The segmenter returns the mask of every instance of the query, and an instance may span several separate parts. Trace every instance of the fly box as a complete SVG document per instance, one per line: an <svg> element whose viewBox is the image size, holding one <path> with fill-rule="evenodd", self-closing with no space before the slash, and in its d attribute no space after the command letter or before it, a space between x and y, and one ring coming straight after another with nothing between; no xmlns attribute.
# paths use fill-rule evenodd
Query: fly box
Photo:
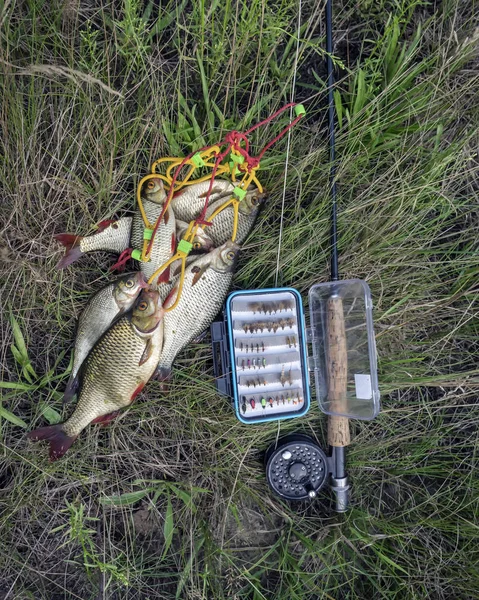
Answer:
<svg viewBox="0 0 479 600"><path fill-rule="evenodd" d="M301 416L309 410L311 401L310 372L313 373L316 395L321 410L327 414L363 419L373 419L379 411L379 396L371 297L368 285L363 280L347 280L314 285L309 292L309 327L306 327L301 295L293 288L280 288L234 291L226 299L223 321L213 323L211 327L216 384L219 392L231 397L237 417L244 423L257 423ZM343 352L336 353L333 366L334 378L327 357L339 347Z"/></svg>

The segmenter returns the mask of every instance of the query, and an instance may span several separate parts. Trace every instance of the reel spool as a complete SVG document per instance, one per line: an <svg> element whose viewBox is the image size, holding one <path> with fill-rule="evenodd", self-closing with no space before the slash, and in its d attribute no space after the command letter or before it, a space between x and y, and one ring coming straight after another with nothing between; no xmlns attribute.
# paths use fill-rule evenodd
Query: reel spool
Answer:
<svg viewBox="0 0 479 600"><path fill-rule="evenodd" d="M289 501L315 498L320 489L325 485L329 472L328 458L324 452L309 436L301 434L290 434L279 439L277 443L270 446L265 455L266 475L268 483L275 494Z"/></svg>

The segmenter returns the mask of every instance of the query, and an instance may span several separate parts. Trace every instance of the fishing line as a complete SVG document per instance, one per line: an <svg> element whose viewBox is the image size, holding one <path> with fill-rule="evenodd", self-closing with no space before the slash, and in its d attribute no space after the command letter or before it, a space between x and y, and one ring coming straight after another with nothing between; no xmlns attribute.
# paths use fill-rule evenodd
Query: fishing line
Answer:
<svg viewBox="0 0 479 600"><path fill-rule="evenodd" d="M289 129L288 133L285 166L282 199L279 236L278 243L277 261L275 279L275 288L278 284L281 248L282 242L283 226L286 191L290 149L291 139L291 129ZM302 0L299 0L298 7L297 37L297 41L294 66L292 87L291 96L291 103L294 102L296 79L298 61L299 57L300 37ZM292 120L293 107L290 108L290 124Z"/></svg>
<svg viewBox="0 0 479 600"><path fill-rule="evenodd" d="M332 203L331 216L331 279L336 282L339 278L338 257L337 211L337 197L336 174L335 147L335 122L334 99L334 76L332 56L333 50L332 23L332 0L328 0L326 6L326 41L327 63L328 93L328 118L330 161L330 191Z"/></svg>

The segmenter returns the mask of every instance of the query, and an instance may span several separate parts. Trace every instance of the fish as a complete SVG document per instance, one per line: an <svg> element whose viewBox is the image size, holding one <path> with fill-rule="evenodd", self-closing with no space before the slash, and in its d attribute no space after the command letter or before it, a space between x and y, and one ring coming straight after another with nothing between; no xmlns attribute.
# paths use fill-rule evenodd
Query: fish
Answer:
<svg viewBox="0 0 479 600"><path fill-rule="evenodd" d="M195 251L207 251L211 250L214 246L213 242L203 227L198 227L198 228L192 242L193 248L191 248ZM189 226L189 223L176 219L176 233L178 242L183 238Z"/></svg>
<svg viewBox="0 0 479 600"><path fill-rule="evenodd" d="M123 217L118 220L109 220L103 221L97 225L97 232L92 235L83 237L65 233L56 235L53 237L65 247L65 254L57 265L57 269L62 269L77 261L81 256L89 252L101 250L119 253L129 247L133 218L131 217Z"/></svg>
<svg viewBox="0 0 479 600"><path fill-rule="evenodd" d="M142 273L138 272L123 277L105 287L96 293L90 300L79 318L74 350L74 358L72 370L63 398L64 403L68 402L73 399L78 388L80 367L94 345L110 326L116 318L132 308L142 289L147 287Z"/></svg>
<svg viewBox="0 0 479 600"><path fill-rule="evenodd" d="M148 262L140 262L140 270L148 281L159 267L168 261L176 250L176 221L174 213L170 205L165 213L155 235L152 251ZM142 191L143 205L147 218L151 225L155 224L162 211L166 197L162 180L157 177L146 181ZM144 222L139 208L133 218L131 238L131 246L135 249L143 250L143 242ZM167 267L156 279L151 285L155 288L162 283L170 283L170 267ZM169 288L162 286L161 292L162 300L166 297Z"/></svg>
<svg viewBox="0 0 479 600"><path fill-rule="evenodd" d="M156 375L161 380L169 379L171 375L171 368L177 355L188 343L209 326L221 308L232 282L235 265L240 250L240 246L230 241L204 255L200 256L186 268L182 293L178 304L173 310L165 312L164 323L164 344ZM173 305L176 300L179 280L176 279L170 292L163 305L165 309Z"/></svg>
<svg viewBox="0 0 479 600"><path fill-rule="evenodd" d="M121 317L100 339L94 347L86 360L78 402L71 417L63 423L36 429L28 433L28 438L33 441L45 440L50 443L49 453L50 461L55 461L66 453L82 431L91 423L108 423L118 411L130 405L146 384L155 370L161 351L163 339L163 310L158 292L146 288L141 293L132 311Z"/></svg>
<svg viewBox="0 0 479 600"><path fill-rule="evenodd" d="M190 222L197 218L203 210L206 197L210 184L210 180L186 186L174 194L171 202L171 206L177 218L186 222ZM231 197L235 186L231 182L215 178L211 194L209 200L210 205L221 198L224 201Z"/></svg>
<svg viewBox="0 0 479 600"><path fill-rule="evenodd" d="M265 194L259 192L257 188L248 191L245 197L239 202L238 209L238 224L235 242L241 245L250 232L256 220L261 202L265 198ZM232 238L234 219L234 210L233 205L229 205L220 213L216 215L212 221L212 225L207 227L207 232L216 248ZM220 207L224 204L225 199L219 199L209 205L206 213L205 220L208 221L210 216Z"/></svg>

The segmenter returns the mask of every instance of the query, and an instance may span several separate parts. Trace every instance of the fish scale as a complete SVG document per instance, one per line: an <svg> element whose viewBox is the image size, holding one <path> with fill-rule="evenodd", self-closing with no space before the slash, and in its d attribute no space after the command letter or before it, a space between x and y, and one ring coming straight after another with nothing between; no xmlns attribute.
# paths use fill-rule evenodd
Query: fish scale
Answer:
<svg viewBox="0 0 479 600"><path fill-rule="evenodd" d="M80 368L91 349L118 316L132 307L144 285L142 273L135 273L120 278L97 292L90 300L80 316L77 329L75 341L73 367L64 394L64 402L69 402L74 396L79 383L77 377Z"/></svg>
<svg viewBox="0 0 479 600"><path fill-rule="evenodd" d="M92 347L108 328L119 312L131 307L141 290L140 285L136 282L128 299L124 298L120 304L115 294L117 287L124 278L110 284L98 292L92 297L79 319L75 343L74 359L71 377L75 377L81 365ZM139 275L131 275L131 279L137 282Z"/></svg>
<svg viewBox="0 0 479 600"><path fill-rule="evenodd" d="M168 222L163 218L155 235L152 251L148 262L140 262L140 270L148 281L156 270L170 258L174 254L173 244L176 244L176 236L175 215L170 206L163 217L167 217ZM135 249L141 250L143 246L143 239L144 223L140 211L137 211L133 219L133 223L131 237L131 246ZM144 209L149 222L154 226L163 208L163 205L145 200L143 200ZM162 295L166 293L166 287L160 285Z"/></svg>
<svg viewBox="0 0 479 600"><path fill-rule="evenodd" d="M210 180L189 186L186 186L172 198L170 205L173 209L177 218L184 221L189 222L198 217L204 207L205 200L205 196L209 188ZM227 200L231 195L234 188L233 184L227 181L219 179L215 179L212 192L209 201L209 205L224 196L223 200Z"/></svg>
<svg viewBox="0 0 479 600"><path fill-rule="evenodd" d="M129 245L133 217L124 217L107 226L106 228L99 232L81 239L79 246L82 253L86 253L98 250L110 251L119 253L126 249Z"/></svg>
<svg viewBox="0 0 479 600"><path fill-rule="evenodd" d="M232 282L233 276L233 268L224 273L216 271L213 265L221 248L217 249L191 263L186 270L183 288L179 304L171 311L164 314L164 343L158 367L158 373L162 376L167 376L178 353L192 340L205 330L213 320L221 308ZM198 281L193 285L194 278L199 269L207 267ZM237 246L230 242L224 245L237 250ZM168 302L169 306L175 301L176 294ZM178 281L177 277L172 284L173 290Z"/></svg>
<svg viewBox="0 0 479 600"><path fill-rule="evenodd" d="M232 238L234 222L234 210L233 205L229 205L214 218L211 225L206 228L207 233L216 247L220 246ZM247 216L240 211L238 213L238 220L237 233L235 242L241 244L246 238L254 225L259 209L255 208ZM207 221L217 208L221 206L226 200L220 199L210 205L206 213L206 219Z"/></svg>
<svg viewBox="0 0 479 600"><path fill-rule="evenodd" d="M77 373L79 368L93 345L106 330L110 324L109 320L105 319L105 315L116 314L118 307L113 296L113 291L116 284L110 284L95 294L82 314L79 319L76 339L72 372L73 378Z"/></svg>
<svg viewBox="0 0 479 600"><path fill-rule="evenodd" d="M75 437L94 419L128 406L132 401L138 388L147 382L153 373L160 356L163 336L163 325L161 321L151 337L153 348L151 355L143 365L138 365L145 350L149 336L136 331L130 320L130 315L120 319L101 339L92 350L86 362L86 366L82 381L82 387L77 406L73 414L62 426L63 431L70 437Z"/></svg>

